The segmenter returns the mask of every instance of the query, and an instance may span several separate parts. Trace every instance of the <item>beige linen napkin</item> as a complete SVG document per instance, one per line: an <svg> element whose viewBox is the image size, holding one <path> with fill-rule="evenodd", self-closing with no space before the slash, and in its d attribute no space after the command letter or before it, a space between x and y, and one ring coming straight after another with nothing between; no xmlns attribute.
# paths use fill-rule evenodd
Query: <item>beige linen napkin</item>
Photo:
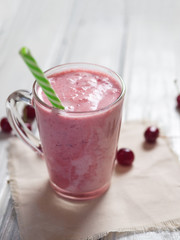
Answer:
<svg viewBox="0 0 180 240"><path fill-rule="evenodd" d="M9 148L9 167L10 183L19 225L21 236L23 240L61 240L97 239L109 233L114 232L162 229L174 229L180 226L180 165L175 155L170 149L165 138L159 138L156 144L147 144L144 142L143 133L147 125L143 123L133 122L122 125L119 147L129 147L135 152L135 160L132 167L115 166L111 187L104 195L94 200L79 202L65 200L57 197L51 188L48 181L48 176L44 160L40 158L27 146L18 139L13 139Z"/></svg>

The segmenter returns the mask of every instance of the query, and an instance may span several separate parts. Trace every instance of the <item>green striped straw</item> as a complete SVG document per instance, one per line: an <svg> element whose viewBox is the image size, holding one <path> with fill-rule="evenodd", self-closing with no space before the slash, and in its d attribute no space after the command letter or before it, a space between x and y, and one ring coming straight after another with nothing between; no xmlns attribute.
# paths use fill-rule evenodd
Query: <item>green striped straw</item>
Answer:
<svg viewBox="0 0 180 240"><path fill-rule="evenodd" d="M19 53L28 67L31 72L36 79L38 83L41 87L43 91L46 95L51 103L55 108L64 109L64 107L62 104L60 100L57 96L54 90L51 86L49 81L45 76L43 72L39 67L36 61L32 56L29 49L26 47L22 47L19 52Z"/></svg>

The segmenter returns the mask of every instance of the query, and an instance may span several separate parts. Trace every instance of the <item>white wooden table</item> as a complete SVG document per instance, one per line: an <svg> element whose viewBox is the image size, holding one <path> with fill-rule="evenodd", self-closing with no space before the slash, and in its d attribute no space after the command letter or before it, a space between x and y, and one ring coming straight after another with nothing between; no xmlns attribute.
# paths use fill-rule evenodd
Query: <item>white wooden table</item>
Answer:
<svg viewBox="0 0 180 240"><path fill-rule="evenodd" d="M5 102L8 95L18 89L31 89L33 79L18 54L19 49L24 45L29 47L35 55L43 70L62 63L73 62L91 62L107 66L120 74L126 83L127 89L123 120L145 119L157 122L161 129L170 139L173 150L180 156L180 113L175 108L177 91L173 82L175 78L180 79L180 0L174 0L59 0L0 0L0 100L0 117L5 116ZM6 148L8 144L8 137L1 133L0 138L0 239L11 240L20 240L18 226L7 181L7 155ZM180 230L171 233L167 232L134 234L123 234L119 237L114 235L114 239L158 239L180 239Z"/></svg>

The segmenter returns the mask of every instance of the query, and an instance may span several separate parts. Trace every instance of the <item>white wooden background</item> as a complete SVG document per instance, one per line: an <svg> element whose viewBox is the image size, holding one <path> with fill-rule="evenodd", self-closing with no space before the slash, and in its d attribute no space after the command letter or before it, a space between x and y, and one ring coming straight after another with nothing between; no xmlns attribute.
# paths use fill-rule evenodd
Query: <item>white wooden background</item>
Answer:
<svg viewBox="0 0 180 240"><path fill-rule="evenodd" d="M18 54L19 49L24 45L29 47L44 70L62 63L83 61L97 63L111 68L120 74L126 83L127 89L123 120L145 119L155 121L170 139L174 151L180 156L180 113L175 108L177 91L173 82L175 78L180 79L180 0L174 0L0 0L0 117L5 116L5 102L8 95L18 89L31 89L33 79ZM7 171L6 167L7 159L6 149L8 142L8 137L4 134L0 134L0 239L11 240L20 240L16 218L7 182ZM172 233L167 232L135 234L124 234L118 237L114 235L114 239L158 239L180 239L180 232L176 231Z"/></svg>

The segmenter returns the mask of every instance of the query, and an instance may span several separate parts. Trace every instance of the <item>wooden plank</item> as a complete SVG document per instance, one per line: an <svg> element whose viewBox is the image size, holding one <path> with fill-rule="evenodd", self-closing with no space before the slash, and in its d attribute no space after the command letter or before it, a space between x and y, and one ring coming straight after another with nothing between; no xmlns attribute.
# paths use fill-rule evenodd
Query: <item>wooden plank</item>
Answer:
<svg viewBox="0 0 180 240"><path fill-rule="evenodd" d="M128 5L128 38L126 59L124 72L124 76L127 86L127 92L125 104L125 120L140 119L144 119L156 122L160 126L162 135L166 134L169 138L172 144L173 149L180 155L180 127L179 114L175 108L176 104L175 99L177 93L173 82L175 78L180 78L179 73L179 67L177 71L177 67L179 64L179 53L175 50L179 48L179 44L177 40L180 40L179 31L179 27L180 20L179 15L180 3L177 1L163 1L163 5L160 5L160 2L152 1L147 5L138 0ZM157 9L161 9L160 13Z"/></svg>
<svg viewBox="0 0 180 240"><path fill-rule="evenodd" d="M124 15L124 11L125 5L124 1L114 0L110 1L98 0L100 1L93 0L89 1L81 1L81 5L74 10L77 12L73 20L77 22L75 26L72 25L68 35L67 34L68 42L67 47L63 57L63 62L91 62L99 64L104 65L117 71L119 67L119 61L122 55L124 54L122 49L123 45L125 27ZM79 16L77 20L77 15Z"/></svg>
<svg viewBox="0 0 180 240"><path fill-rule="evenodd" d="M14 210L12 198L11 197L8 203L8 206L6 210L2 224L0 226L0 239L5 240L11 239L16 240L20 240L20 235L19 233L17 220L16 215L15 208Z"/></svg>

